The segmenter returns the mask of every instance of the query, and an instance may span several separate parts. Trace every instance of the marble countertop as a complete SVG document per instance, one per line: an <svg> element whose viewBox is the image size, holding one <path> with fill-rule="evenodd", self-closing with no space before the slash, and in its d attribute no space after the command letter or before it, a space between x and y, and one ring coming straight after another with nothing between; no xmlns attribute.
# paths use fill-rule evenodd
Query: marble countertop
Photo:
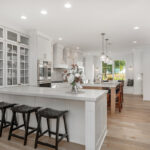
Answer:
<svg viewBox="0 0 150 150"><path fill-rule="evenodd" d="M83 84L82 86L96 87L110 87L108 88L115 87L116 87L121 83L117 82L104 82L102 83L91 83Z"/></svg>
<svg viewBox="0 0 150 150"><path fill-rule="evenodd" d="M104 90L90 90L80 89L80 92L77 94L75 94L71 93L71 89L69 88L51 88L28 86L18 86L14 87L0 88L0 94L17 95L27 96L44 97L49 98L64 99L71 100L88 101L95 101L99 99L101 99L99 98L108 92Z"/></svg>

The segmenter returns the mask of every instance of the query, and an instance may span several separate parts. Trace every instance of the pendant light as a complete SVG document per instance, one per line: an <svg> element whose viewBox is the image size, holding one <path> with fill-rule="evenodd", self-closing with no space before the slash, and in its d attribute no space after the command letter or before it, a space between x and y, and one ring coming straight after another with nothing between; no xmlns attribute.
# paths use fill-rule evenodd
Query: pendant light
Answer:
<svg viewBox="0 0 150 150"><path fill-rule="evenodd" d="M104 39L105 33L101 33L102 39L102 52L100 58L101 61L105 61L106 60L106 56L104 50L105 52L104 45Z"/></svg>
<svg viewBox="0 0 150 150"><path fill-rule="evenodd" d="M108 49L108 43L109 39L105 39L106 47L106 56L105 63L108 63L109 62Z"/></svg>
<svg viewBox="0 0 150 150"><path fill-rule="evenodd" d="M109 59L108 63L110 66L113 62L112 58L110 56ZM111 44L112 43L108 43L108 48ZM110 50L110 54L111 56L111 52Z"/></svg>

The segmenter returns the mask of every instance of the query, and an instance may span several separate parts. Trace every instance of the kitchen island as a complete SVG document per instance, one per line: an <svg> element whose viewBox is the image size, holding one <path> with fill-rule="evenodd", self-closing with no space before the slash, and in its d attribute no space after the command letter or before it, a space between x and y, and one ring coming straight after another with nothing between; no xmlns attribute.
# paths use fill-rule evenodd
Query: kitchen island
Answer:
<svg viewBox="0 0 150 150"><path fill-rule="evenodd" d="M71 93L69 88L56 88L56 89L27 86L20 86L16 87L0 88L0 97L1 101L13 103L24 104L32 106L49 107L54 109L63 110L68 110L69 112L67 116L68 129L71 142L77 143L85 146L85 150L100 150L107 132L107 100L106 95L107 91L101 90L82 90L77 94ZM36 119L31 115L32 123L31 121L32 126L36 126ZM61 119L60 128L60 132L64 132L63 123ZM55 130L55 120L51 124L52 130L56 131ZM43 130L47 128L46 124L42 123ZM10 119L11 115L7 112L8 119ZM19 115L18 121L21 122Z"/></svg>
<svg viewBox="0 0 150 150"><path fill-rule="evenodd" d="M121 83L120 83L116 81L111 81L113 82L109 82L95 83L89 83L81 85L83 86L83 89L93 89L97 90L110 89L111 93L111 114L114 114L116 109L116 89L119 85L120 86Z"/></svg>

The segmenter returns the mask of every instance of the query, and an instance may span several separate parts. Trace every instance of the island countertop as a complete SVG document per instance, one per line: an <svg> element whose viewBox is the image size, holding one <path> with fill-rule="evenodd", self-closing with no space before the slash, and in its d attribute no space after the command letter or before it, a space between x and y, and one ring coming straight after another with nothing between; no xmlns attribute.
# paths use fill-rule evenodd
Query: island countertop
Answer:
<svg viewBox="0 0 150 150"><path fill-rule="evenodd" d="M103 82L101 83L89 83L81 85L84 87L84 86L93 87L111 87L109 88L114 87L116 87L121 83L117 82Z"/></svg>
<svg viewBox="0 0 150 150"><path fill-rule="evenodd" d="M86 90L80 89L80 92L77 94L75 94L71 93L71 89L67 88L53 88L55 89L42 87L30 86L17 86L15 87L11 87L1 88L0 90L0 94L20 95L27 96L43 97L48 98L65 99L70 100L87 101L95 101L99 99L102 96L108 92L104 90Z"/></svg>

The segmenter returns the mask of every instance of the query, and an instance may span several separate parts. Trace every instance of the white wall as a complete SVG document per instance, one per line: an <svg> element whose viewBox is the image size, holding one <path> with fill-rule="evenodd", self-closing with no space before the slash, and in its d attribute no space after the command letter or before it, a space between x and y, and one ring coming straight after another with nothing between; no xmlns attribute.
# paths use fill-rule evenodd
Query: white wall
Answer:
<svg viewBox="0 0 150 150"><path fill-rule="evenodd" d="M143 100L147 100L150 101L150 51L149 50L145 50L147 51L144 51L143 56Z"/></svg>

